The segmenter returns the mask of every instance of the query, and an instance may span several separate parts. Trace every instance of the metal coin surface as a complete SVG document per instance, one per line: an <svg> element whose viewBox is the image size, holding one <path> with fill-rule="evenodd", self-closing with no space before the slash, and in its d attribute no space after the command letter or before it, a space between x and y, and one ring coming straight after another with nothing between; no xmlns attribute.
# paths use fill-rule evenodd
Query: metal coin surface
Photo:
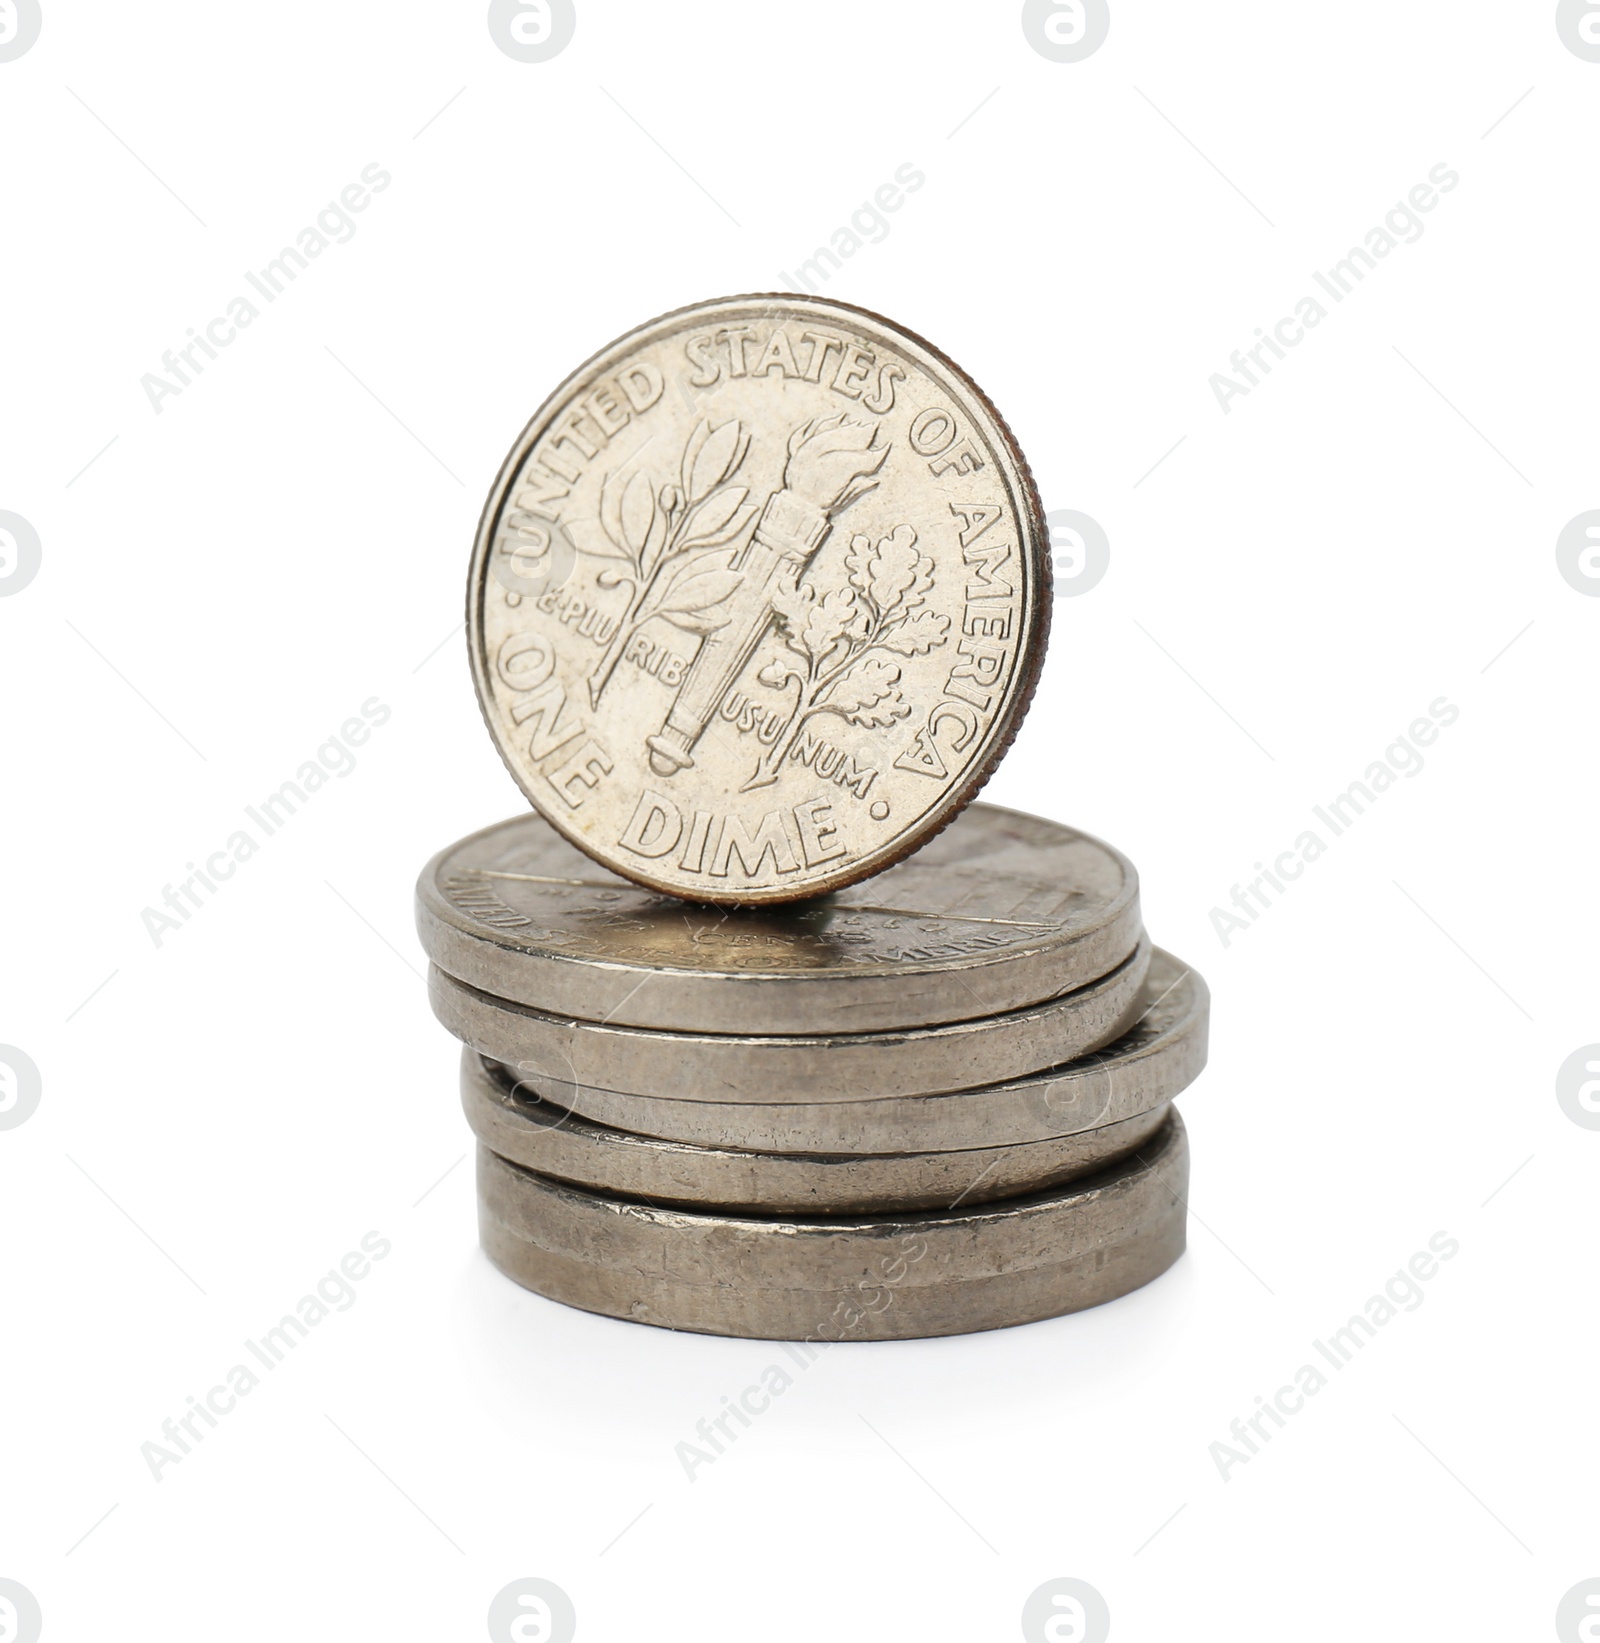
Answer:
<svg viewBox="0 0 1600 1643"><path fill-rule="evenodd" d="M482 514L468 589L468 638L480 704L505 763L535 807L575 846L627 879L702 903L766 904L813 896L876 874L936 833L974 796L1015 734L1041 666L1050 612L1048 534L1031 477L1009 430L974 382L928 343L884 318L834 301L785 294L713 300L663 316L620 338L577 370L541 407L507 458Z"/></svg>
<svg viewBox="0 0 1600 1643"><path fill-rule="evenodd" d="M464 1112L478 1140L492 1153L539 1174L604 1193L675 1205L818 1215L954 1207L1040 1191L1100 1168L1147 1142L1166 1119L1165 1107L1072 1136L1008 1146L881 1156L772 1154L688 1145L612 1129L546 1103L518 1084L515 1072L466 1049L462 1058L461 1085Z"/></svg>
<svg viewBox="0 0 1600 1643"><path fill-rule="evenodd" d="M1125 1033L1140 1013L1151 948L1146 941L1109 976L1061 998L995 1016L902 1031L855 1034L763 1036L689 1034L577 1021L492 997L431 968L428 993L436 1016L458 1039L494 1060L510 1064L560 1105L582 1112L586 1089L599 1089L671 1099L770 1103L843 1101L936 1093L1019 1076L1089 1053Z"/></svg>
<svg viewBox="0 0 1600 1643"><path fill-rule="evenodd" d="M1128 858L1098 840L1054 822L975 803L937 838L869 882L806 903L759 909L710 909L642 888L599 868L539 816L528 813L465 838L430 861L417 885L417 925L427 956L446 973L482 991L558 1014L622 1025L722 1033L773 1034L896 1029L1003 1012L1081 987L1110 971L1133 951L1141 931L1137 876Z"/></svg>
<svg viewBox="0 0 1600 1643"><path fill-rule="evenodd" d="M575 1108L590 1119L615 1128L706 1147L798 1154L910 1154L1027 1144L1123 1122L1166 1105L1188 1088L1206 1065L1210 995L1201 977L1161 950L1154 951L1145 986L1143 1015L1119 1039L1077 1060L1022 1078L937 1095L789 1103L722 1102L638 1096L540 1079L531 1068L517 1074L525 1094Z"/></svg>
<svg viewBox="0 0 1600 1643"><path fill-rule="evenodd" d="M963 1333L1035 1321L1101 1304L1150 1282L1174 1263L1184 1248L1189 1148L1175 1110L1152 1140L1117 1165L1046 1192L980 1206L879 1216L802 1219L664 1208L557 1183L479 1149L480 1236L490 1260L515 1281L551 1299L612 1317L705 1333L800 1342L899 1339Z"/></svg>

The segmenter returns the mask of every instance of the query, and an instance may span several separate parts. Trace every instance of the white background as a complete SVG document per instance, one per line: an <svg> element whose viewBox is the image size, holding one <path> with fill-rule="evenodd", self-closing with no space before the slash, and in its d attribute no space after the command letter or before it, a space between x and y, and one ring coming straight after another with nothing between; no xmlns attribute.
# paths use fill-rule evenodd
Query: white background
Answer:
<svg viewBox="0 0 1600 1643"><path fill-rule="evenodd" d="M1595 601L1557 574L1555 537L1597 497L1594 169L1600 70L1564 47L1550 6L1118 2L1105 47L1074 65L1035 52L1012 4L580 4L575 40L552 62L519 64L495 47L482 7L46 3L39 44L0 70L4 305L0 504L39 532L42 570L0 609L7 773L2 1039L38 1062L42 1104L0 1139L5 1449L0 1572L37 1596L49 1639L479 1638L494 1593L534 1574L571 1594L582 1639L1015 1638L1027 1594L1057 1575L1090 1581L1128 1640L1546 1637L1561 1594L1599 1572L1593 1252L1600 1139L1557 1105L1556 1068L1600 1033L1595 984ZM1005 410L1050 507L1093 515L1112 543L1101 585L1062 600L1039 699L987 797L1101 833L1135 858L1155 938L1202 968L1214 990L1213 1063L1183 1104L1195 1149L1191 1253L1152 1288L1089 1314L981 1337L835 1349L691 1483L673 1448L779 1356L773 1345L669 1334L572 1312L516 1289L479 1255L453 1044L428 1015L409 906L415 872L438 847L521 807L478 719L457 624L475 514L502 455L551 385L621 330L696 298L773 287L908 161L928 180L823 289L907 323L961 360ZM153 1479L142 1446L373 1229L393 1252L192 1454ZM155 414L140 383L373 161L393 184L201 378ZM1442 161L1461 183L1266 381L1223 414L1208 382ZM1209 1450L1440 1230L1462 1246L1406 1312L1226 1482ZM159 948L140 917L373 696L393 710L358 758ZM1224 948L1211 915L1443 695L1460 718L1280 900Z"/></svg>

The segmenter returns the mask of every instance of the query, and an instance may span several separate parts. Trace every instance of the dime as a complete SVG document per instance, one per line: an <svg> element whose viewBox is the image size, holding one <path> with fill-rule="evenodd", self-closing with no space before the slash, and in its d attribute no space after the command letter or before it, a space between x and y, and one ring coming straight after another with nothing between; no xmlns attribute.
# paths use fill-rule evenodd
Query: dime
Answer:
<svg viewBox="0 0 1600 1643"><path fill-rule="evenodd" d="M1018 1145L1091 1131L1164 1107L1197 1079L1206 1062L1209 996L1203 980L1170 955L1156 949L1146 979L1143 1017L1122 1036L1091 1055L1031 1076L939 1095L779 1104L666 1099L571 1086L570 1081L543 1081L530 1069L519 1075L525 1093L581 1110L589 1119L615 1128L706 1147L795 1154L909 1154Z"/></svg>
<svg viewBox="0 0 1600 1643"><path fill-rule="evenodd" d="M464 1111L478 1140L492 1153L539 1174L603 1193L670 1204L741 1209L761 1213L827 1214L953 1207L1040 1191L1102 1167L1148 1141L1166 1119L1165 1107L1075 1135L1014 1145L881 1156L771 1154L691 1145L642 1136L601 1125L542 1101L508 1069L466 1049L462 1058L461 1085Z"/></svg>
<svg viewBox="0 0 1600 1643"><path fill-rule="evenodd" d="M565 1016L672 1030L769 1034L885 1030L996 1014L1082 987L1112 969L1133 951L1141 932L1136 873L1127 858L1099 841L1056 823L976 803L937 838L871 881L804 904L762 909L709 909L641 888L598 867L537 815L525 814L461 840L428 863L417 886L417 924L427 956L446 973L482 991Z"/></svg>
<svg viewBox="0 0 1600 1643"><path fill-rule="evenodd" d="M1085 1055L1123 1034L1141 1012L1150 945L1146 941L1109 976L1059 999L990 1017L918 1029L860 1034L757 1036L676 1033L571 1020L490 996L431 969L428 988L435 1015L459 1040L495 1060L511 1064L561 1106L583 1111L585 1090L597 1089L669 1099L771 1103L844 1101L937 1093L1022 1075Z"/></svg>
<svg viewBox="0 0 1600 1643"><path fill-rule="evenodd" d="M487 1255L507 1276L551 1299L613 1317L706 1333L791 1341L883 1340L963 1333L1034 1321L1100 1304L1146 1284L1172 1265L1184 1249L1188 1151L1181 1121L1174 1110L1152 1141L1112 1167L1045 1192L987 1205L863 1218L804 1219L664 1208L555 1182L479 1149L480 1234Z"/></svg>
<svg viewBox="0 0 1600 1643"><path fill-rule="evenodd" d="M471 662L485 719L509 769L536 808L577 847L627 879L689 899L726 904L784 903L876 874L936 833L975 795L1016 732L1042 663L1049 613L1048 535L1031 478L1009 430L972 380L928 343L870 312L812 297L773 294L711 301L655 319L594 356L547 399L506 460L481 517L468 592Z"/></svg>

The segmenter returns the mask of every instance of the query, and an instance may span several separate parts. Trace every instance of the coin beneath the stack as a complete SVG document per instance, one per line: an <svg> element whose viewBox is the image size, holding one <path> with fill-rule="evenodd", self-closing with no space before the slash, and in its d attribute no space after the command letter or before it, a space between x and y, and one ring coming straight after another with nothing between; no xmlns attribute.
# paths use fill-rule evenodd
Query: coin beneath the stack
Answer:
<svg viewBox="0 0 1600 1643"><path fill-rule="evenodd" d="M886 1216L807 1219L665 1208L555 1182L479 1149L480 1232L485 1252L504 1273L543 1296L594 1312L675 1329L764 1339L836 1341L901 1339L976 1331L1035 1321L1097 1305L1145 1285L1173 1264L1184 1248L1188 1150L1182 1122L1174 1110L1153 1138L1124 1161L1051 1190L993 1204Z"/></svg>
<svg viewBox="0 0 1600 1643"><path fill-rule="evenodd" d="M519 1085L514 1071L465 1049L461 1069L463 1109L478 1140L492 1153L537 1173L592 1190L669 1204L817 1214L948 1208L1041 1191L1104 1166L1145 1143L1165 1122L1166 1108L1065 1137L1006 1146L875 1156L774 1154L685 1144L620 1131L551 1105Z"/></svg>
<svg viewBox="0 0 1600 1643"><path fill-rule="evenodd" d="M1001 1013L1079 988L1111 971L1134 950L1141 931L1137 876L1128 858L1097 840L1059 824L976 803L937 838L872 881L808 903L761 909L708 909L642 888L599 868L539 816L528 813L466 838L430 861L417 886L417 927L429 959L447 974L483 992L561 1015L632 1026L713 1033L769 1034L890 1030Z"/></svg>
<svg viewBox="0 0 1600 1643"><path fill-rule="evenodd" d="M515 1074L528 1097L579 1110L589 1119L617 1129L698 1146L796 1154L914 1154L950 1149L1002 1148L1068 1136L1133 1119L1171 1103L1201 1074L1207 1055L1209 993L1201 977L1158 948L1153 953L1145 985L1142 1016L1122 1036L1095 1052L1030 1076L936 1095L882 1098L866 1091L858 1098L776 1104L669 1099L573 1086L570 1080L542 1080L530 1067Z"/></svg>
<svg viewBox="0 0 1600 1643"><path fill-rule="evenodd" d="M583 1112L585 1091L591 1088L689 1101L705 1099L761 1103L822 1102L932 1094L1020 1076L1088 1054L1125 1033L1141 1012L1151 948L1146 940L1110 974L1061 998L976 1020L891 1032L753 1036L660 1031L570 1019L490 996L431 968L428 988L435 1015L461 1042L531 1078L560 1105Z"/></svg>
<svg viewBox="0 0 1600 1643"><path fill-rule="evenodd" d="M538 810L578 848L629 880L704 903L765 904L809 897L867 878L916 849L969 803L1011 741L1034 691L1050 619L1048 533L1029 471L1006 425L975 383L930 344L877 315L815 297L782 294L718 299L665 315L617 340L579 369L542 406L507 458L482 515L469 585L468 644L483 715L508 768Z"/></svg>

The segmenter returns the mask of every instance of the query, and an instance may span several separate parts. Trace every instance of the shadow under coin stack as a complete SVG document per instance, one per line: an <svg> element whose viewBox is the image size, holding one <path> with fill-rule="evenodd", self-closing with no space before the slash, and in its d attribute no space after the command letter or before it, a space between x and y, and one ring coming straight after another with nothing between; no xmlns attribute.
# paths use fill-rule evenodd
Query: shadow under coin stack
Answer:
<svg viewBox="0 0 1600 1643"><path fill-rule="evenodd" d="M435 1015L463 1043L462 1100L477 1141L482 1245L501 1271L542 1295L598 1313L673 1328L754 1338L856 1340L933 1336L1001 1327L1071 1312L1123 1295L1162 1274L1184 1250L1188 1152L1174 1100L1205 1064L1208 1000L1202 979L1145 937L1132 863L1102 842L1047 821L975 803L921 850L871 879L819 900L751 910L692 905L609 874L534 814L471 835L430 862L417 889Z"/></svg>

